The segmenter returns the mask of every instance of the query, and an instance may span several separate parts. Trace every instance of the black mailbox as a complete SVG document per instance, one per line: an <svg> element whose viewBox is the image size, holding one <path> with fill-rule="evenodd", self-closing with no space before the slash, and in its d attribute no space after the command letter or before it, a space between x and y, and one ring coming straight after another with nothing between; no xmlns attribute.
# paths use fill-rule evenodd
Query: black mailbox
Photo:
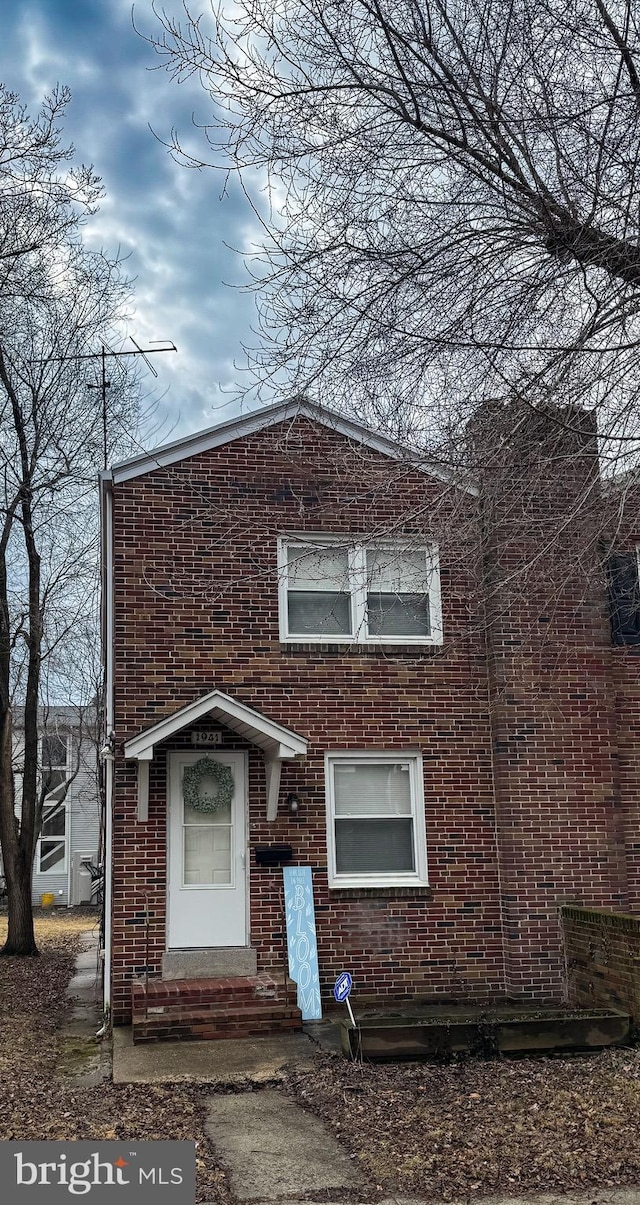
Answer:
<svg viewBox="0 0 640 1205"><path fill-rule="evenodd" d="M266 846L259 846L255 847L255 857L257 866L277 866L292 859L293 855L293 851L291 845L281 844L273 844Z"/></svg>

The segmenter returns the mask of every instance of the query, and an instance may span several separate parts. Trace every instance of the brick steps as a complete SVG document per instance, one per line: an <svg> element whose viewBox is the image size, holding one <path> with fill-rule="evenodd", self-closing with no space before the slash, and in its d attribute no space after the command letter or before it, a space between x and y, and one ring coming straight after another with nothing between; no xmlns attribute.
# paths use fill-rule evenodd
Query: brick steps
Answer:
<svg viewBox="0 0 640 1205"><path fill-rule="evenodd" d="M134 983L132 990L133 1010L144 1007L145 999L148 1007L157 1006L165 1006L187 1002L215 1002L221 1000L244 998L277 998L284 988L267 975L261 976L206 979L165 980L159 979L150 980L145 988L145 983ZM295 985L291 985L295 996Z"/></svg>
<svg viewBox="0 0 640 1205"><path fill-rule="evenodd" d="M135 1044L165 1040L207 1040L261 1037L284 1032L293 1032L302 1028L301 1014L295 1003L295 984L289 984L286 999L283 985L277 985L268 975L244 978L181 980L151 980L146 987L144 983L135 983L132 988L133 1018L133 1040Z"/></svg>

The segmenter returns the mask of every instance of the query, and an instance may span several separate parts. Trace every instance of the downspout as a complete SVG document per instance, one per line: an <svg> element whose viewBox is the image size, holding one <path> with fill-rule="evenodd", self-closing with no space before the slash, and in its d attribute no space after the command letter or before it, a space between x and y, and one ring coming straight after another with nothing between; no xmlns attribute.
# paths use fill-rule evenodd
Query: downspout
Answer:
<svg viewBox="0 0 640 1205"><path fill-rule="evenodd" d="M102 529L102 581L101 620L105 674L105 728L104 739L111 744L114 727L113 666L114 618L113 577L113 514L112 475L108 470L100 474L100 490ZM113 799L114 764L113 750L105 756L105 832L104 855L104 953L103 1006L105 1019L109 1019L111 1010L112 930L111 909L112 905L113 819L112 809Z"/></svg>
<svg viewBox="0 0 640 1205"><path fill-rule="evenodd" d="M72 851L73 847L72 834L72 817L73 805L69 795L72 793L73 783L71 789L67 791L65 799L65 821L67 868L67 896L66 905L69 909L72 904ZM69 741L73 739L72 735L67 735L67 765L69 765Z"/></svg>

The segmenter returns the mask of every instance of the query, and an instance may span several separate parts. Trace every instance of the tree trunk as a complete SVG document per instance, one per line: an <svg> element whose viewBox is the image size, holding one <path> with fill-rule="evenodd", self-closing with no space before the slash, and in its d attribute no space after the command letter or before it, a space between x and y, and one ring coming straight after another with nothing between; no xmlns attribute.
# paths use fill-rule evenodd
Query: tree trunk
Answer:
<svg viewBox="0 0 640 1205"><path fill-rule="evenodd" d="M17 863L10 872L9 865L5 865L5 872L7 880L8 908L8 932L6 941L0 952L0 956L18 955L23 956L37 956L39 952L35 941L33 915L31 900L31 867L24 865L22 851L17 849Z"/></svg>
<svg viewBox="0 0 640 1205"><path fill-rule="evenodd" d="M12 757L12 726L10 709L6 709L0 717L0 783L2 787L3 797L0 801L0 835L8 898L8 935L4 946L0 951L0 956L11 955L33 956L38 954L35 941L31 900L32 863L33 853L25 851L23 841L19 838L14 809Z"/></svg>

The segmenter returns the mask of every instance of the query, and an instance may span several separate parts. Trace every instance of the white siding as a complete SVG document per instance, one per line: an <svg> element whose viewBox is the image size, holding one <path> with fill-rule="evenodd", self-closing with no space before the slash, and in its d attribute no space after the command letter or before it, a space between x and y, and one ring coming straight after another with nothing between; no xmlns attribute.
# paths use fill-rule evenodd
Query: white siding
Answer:
<svg viewBox="0 0 640 1205"><path fill-rule="evenodd" d="M56 904L66 906L81 902L74 896L73 855L77 850L97 863L99 845L100 813L95 734L90 732L86 717L82 737L78 726L78 720L73 708L51 708L47 717L48 728L62 736L71 735L71 740L68 755L68 766L72 774L78 768L65 797L67 852L64 873L39 873L39 842L36 848L32 886L32 902L38 906L44 893L54 893ZM13 745L16 774L16 813L20 813L21 766L23 761L23 733L19 730L14 733Z"/></svg>

